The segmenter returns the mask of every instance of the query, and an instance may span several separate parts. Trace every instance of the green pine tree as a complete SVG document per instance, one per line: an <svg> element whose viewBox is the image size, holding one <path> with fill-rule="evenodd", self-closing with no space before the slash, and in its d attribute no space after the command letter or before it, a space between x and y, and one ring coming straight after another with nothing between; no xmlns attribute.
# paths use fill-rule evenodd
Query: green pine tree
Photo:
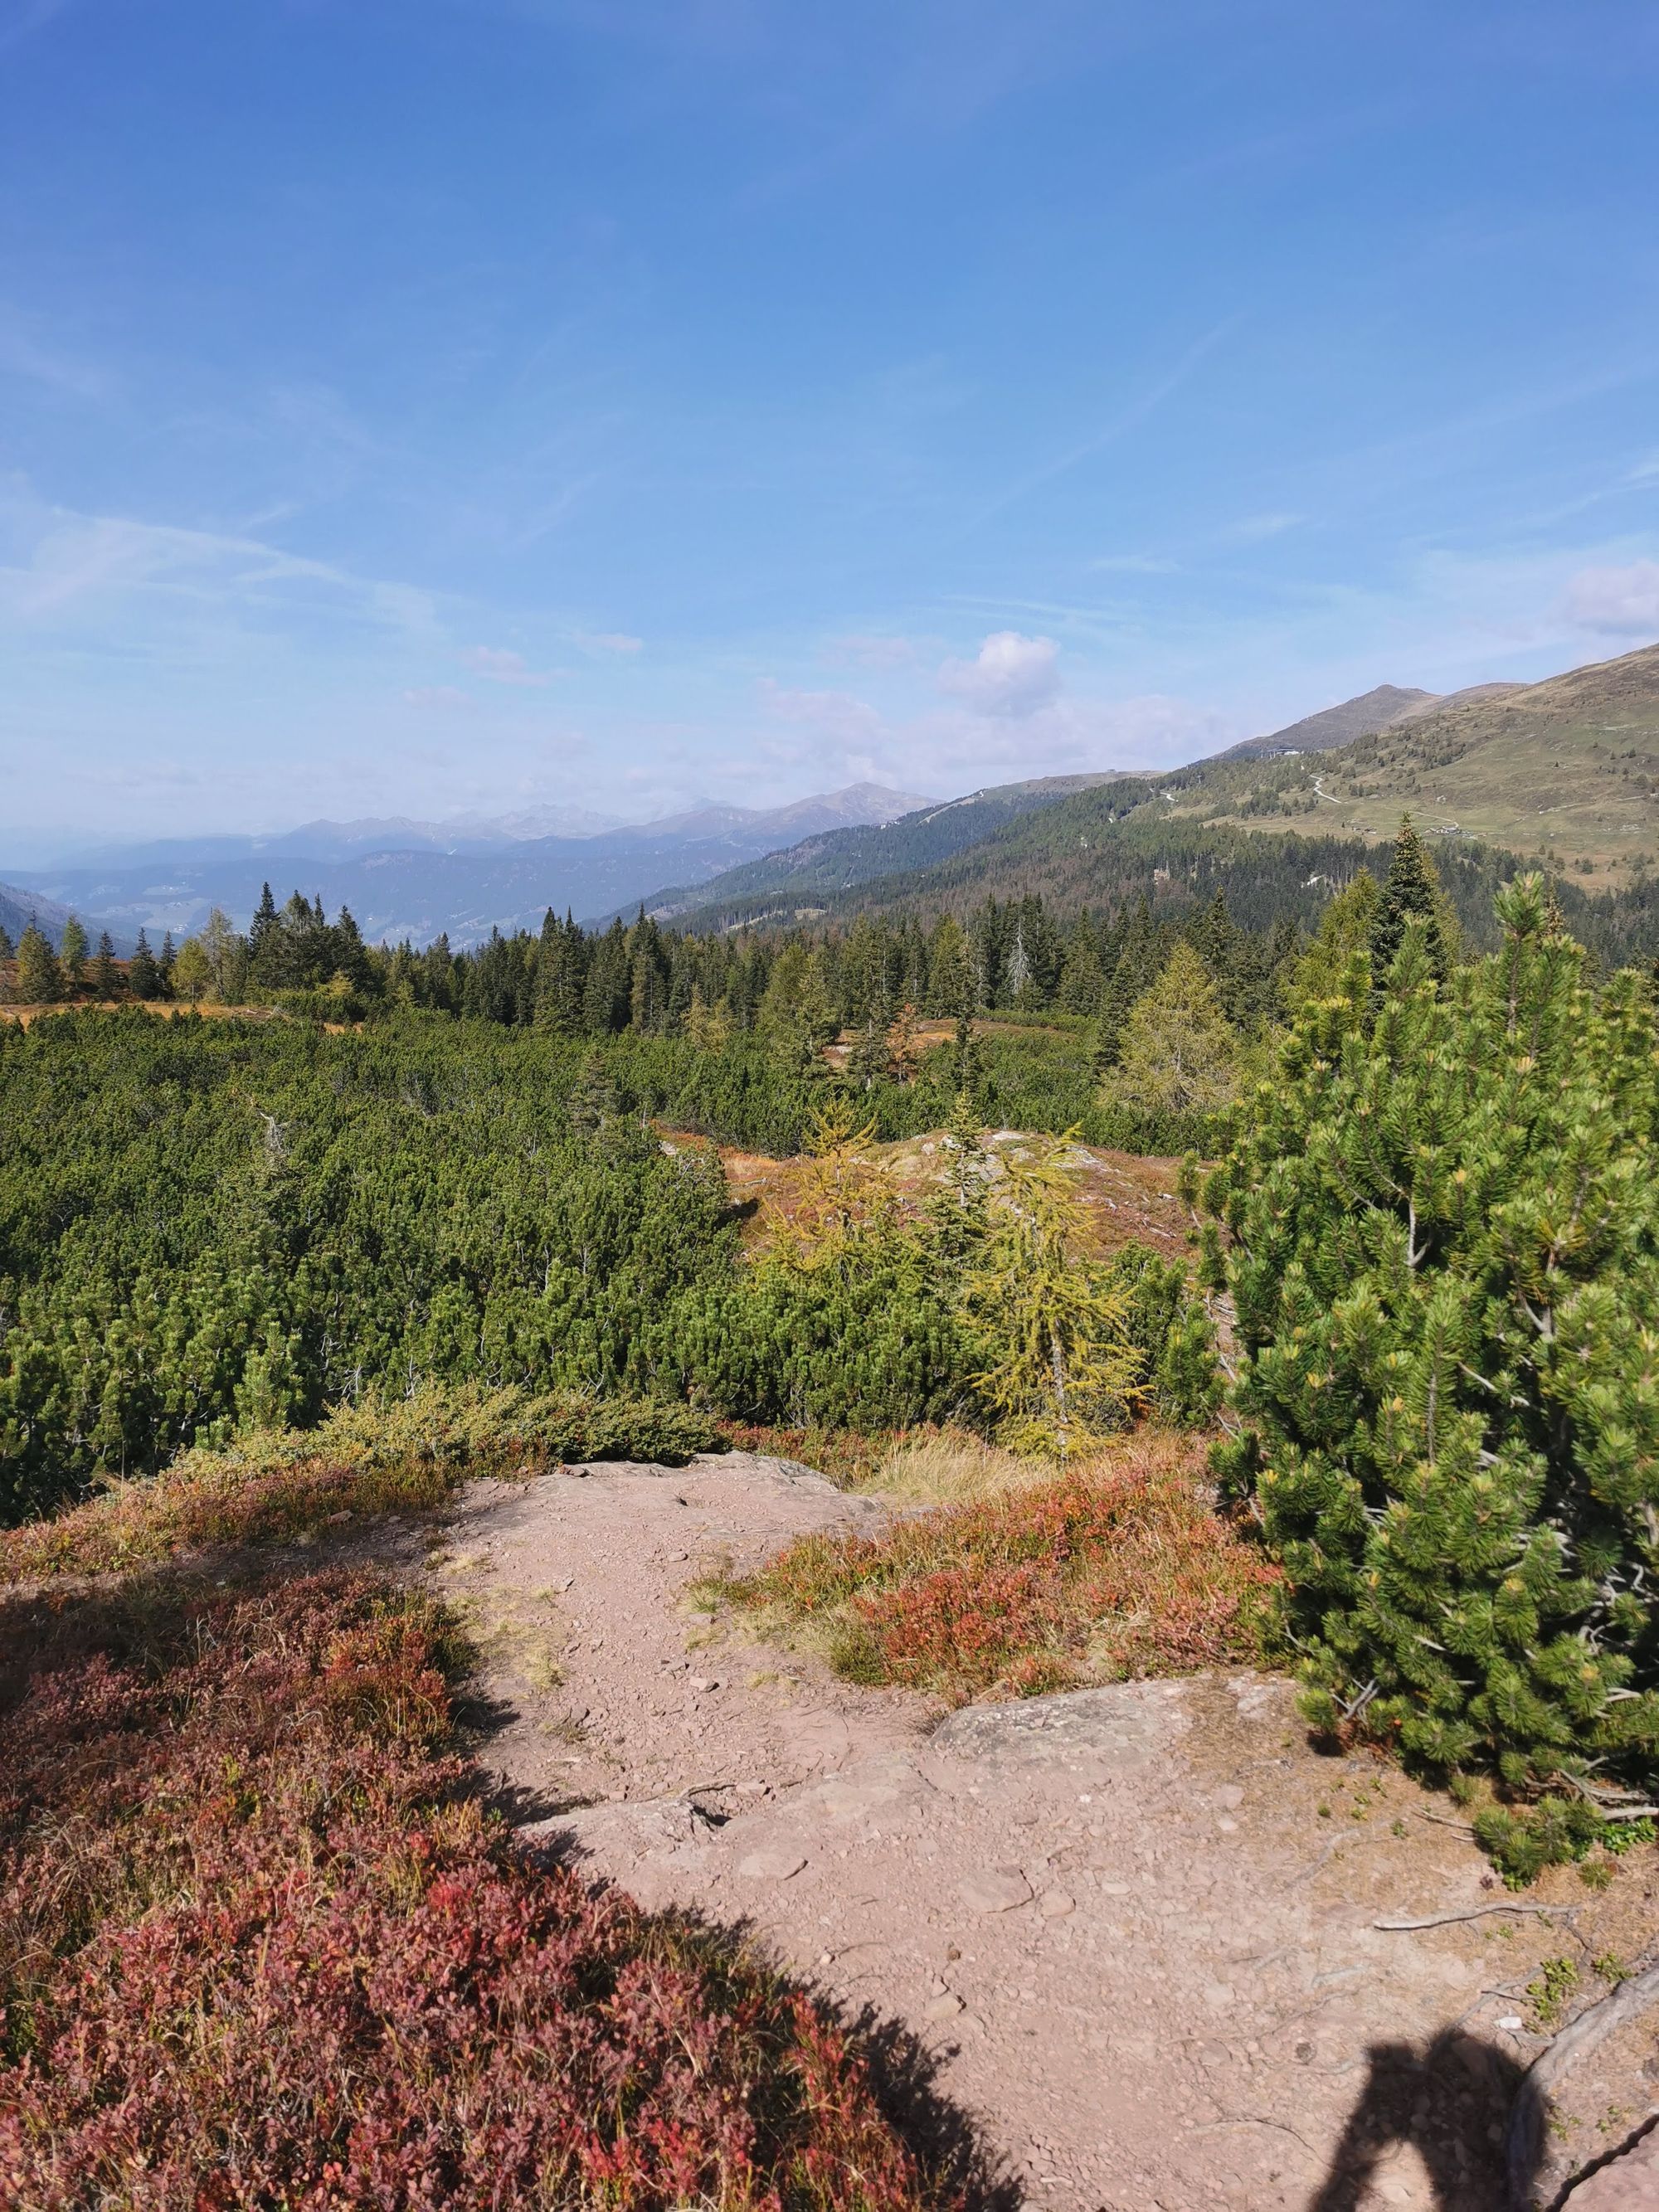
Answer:
<svg viewBox="0 0 1659 2212"><path fill-rule="evenodd" d="M989 1229L989 1182L996 1169L984 1142L972 1092L965 1087L957 1091L943 1140L945 1160L940 1188L927 1202L927 1220L931 1248L947 1271L956 1271L983 1257Z"/></svg>
<svg viewBox="0 0 1659 2212"><path fill-rule="evenodd" d="M1352 960L1344 993L1307 1003L1228 1158L1207 1180L1211 1280L1231 1290L1237 1313L1239 1434L1217 1456L1234 1492L1250 1493L1287 1571L1310 1715L1325 1727L1364 1731L1436 1771L1486 1766L1522 1799L1566 1784L1592 1798L1659 1782L1659 1651L1649 1593L1659 1567L1659 1182L1651 1170L1659 1113L1655 1005L1642 979L1628 969L1596 991L1580 948L1552 925L1541 880L1532 876L1498 895L1502 950L1439 987L1432 916L1418 911L1405 923L1386 996L1373 1014L1367 960ZM1523 1821L1495 1812L1482 1832L1516 1865L1541 1846ZM1546 1800L1550 1835L1571 1829Z"/></svg>
<svg viewBox="0 0 1659 2212"><path fill-rule="evenodd" d="M1310 1002L1340 994L1346 988L1350 964L1356 953L1370 953L1380 901L1379 889L1369 870L1362 867L1349 884L1332 897L1322 915L1316 937L1290 969L1284 981L1282 996L1287 1011L1294 1013Z"/></svg>

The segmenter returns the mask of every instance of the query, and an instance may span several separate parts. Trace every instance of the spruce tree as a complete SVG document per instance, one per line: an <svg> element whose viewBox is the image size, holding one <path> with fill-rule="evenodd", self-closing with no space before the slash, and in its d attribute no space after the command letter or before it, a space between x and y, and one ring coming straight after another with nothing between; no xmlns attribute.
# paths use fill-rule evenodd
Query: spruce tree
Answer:
<svg viewBox="0 0 1659 2212"><path fill-rule="evenodd" d="M1356 952L1369 955L1380 901L1379 890L1370 870L1361 867L1351 882L1332 897L1323 910L1314 939L1285 975L1280 992L1286 1010L1293 1014L1310 1002L1340 994L1346 988L1350 965Z"/></svg>
<svg viewBox="0 0 1659 2212"><path fill-rule="evenodd" d="M275 902L270 881L263 884L261 896L248 933L249 964L261 981L265 981L263 970L264 963L272 953L282 934L282 923Z"/></svg>
<svg viewBox="0 0 1659 2212"><path fill-rule="evenodd" d="M119 997L123 988L123 978L113 955L112 941L108 930L100 933L97 952L88 969L88 983L93 997L100 1002L108 1002Z"/></svg>
<svg viewBox="0 0 1659 2212"><path fill-rule="evenodd" d="M1408 815L1402 819L1371 927L1370 948L1374 992L1379 996L1386 987L1410 921L1418 920L1424 924L1425 952L1431 972L1437 982L1445 983L1450 969L1445 904L1431 859Z"/></svg>
<svg viewBox="0 0 1659 2212"><path fill-rule="evenodd" d="M177 956L170 928L165 932L161 951L156 963L161 982L160 996L170 1000L173 997L173 975Z"/></svg>
<svg viewBox="0 0 1659 2212"><path fill-rule="evenodd" d="M884 1000L878 998L872 1001L862 1027L859 1030L848 1056L845 1071L848 1080L858 1089L867 1092L889 1074L888 1033L890 1026Z"/></svg>
<svg viewBox="0 0 1659 2212"><path fill-rule="evenodd" d="M161 994L161 979L159 967L150 949L145 930L142 927L138 932L135 951L128 964L127 975L129 989L135 999L145 1002L155 1001Z"/></svg>
<svg viewBox="0 0 1659 2212"><path fill-rule="evenodd" d="M1656 1010L1644 981L1628 969L1594 990L1581 948L1552 926L1541 880L1531 876L1498 895L1502 950L1438 986L1431 917L1409 918L1375 1012L1366 959L1353 960L1343 993L1309 1002L1204 1198L1220 1228L1209 1249L1210 1279L1231 1290L1238 1321L1237 1434L1217 1455L1227 1482L1252 1498L1288 1572L1310 1714L1323 1726L1367 1733L1437 1771L1486 1766L1523 1800L1566 1783L1583 1802L1659 1783L1659 1655L1649 1593L1659 1568L1659 1182L1651 1168L1659 1131ZM1524 1869L1525 1822L1495 1811L1480 1832ZM1549 1834L1572 1825L1545 1800Z"/></svg>
<svg viewBox="0 0 1659 2212"><path fill-rule="evenodd" d="M950 1079L955 1095L977 1100L983 1074L981 1045L975 1024L971 996L965 994L958 1012L951 1050Z"/></svg>
<svg viewBox="0 0 1659 2212"><path fill-rule="evenodd" d="M15 996L20 1004L38 1006L54 1003L63 998L63 977L53 947L33 919L25 929L19 942L16 963Z"/></svg>
<svg viewBox="0 0 1659 2212"><path fill-rule="evenodd" d="M568 1098L568 1113L572 1126L579 1134L591 1139L601 1133L620 1113L620 1099L605 1054L596 1049L587 1053L573 1085Z"/></svg>

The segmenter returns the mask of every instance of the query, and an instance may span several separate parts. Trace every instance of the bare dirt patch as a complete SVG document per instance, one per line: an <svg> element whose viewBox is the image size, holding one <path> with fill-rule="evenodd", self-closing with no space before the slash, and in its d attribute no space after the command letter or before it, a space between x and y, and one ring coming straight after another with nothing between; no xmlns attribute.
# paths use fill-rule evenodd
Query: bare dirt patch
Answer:
<svg viewBox="0 0 1659 2212"><path fill-rule="evenodd" d="M1176 1193L1178 1163L1171 1158L1119 1153L1103 1147L1077 1145L1066 1154L1091 1219L1090 1249L1106 1257L1133 1241L1149 1243L1167 1260L1186 1250L1188 1222ZM803 1168L800 1159L778 1159L732 1147L719 1147L734 1204L748 1212L750 1234L757 1242L764 1237L769 1210L791 1218ZM919 1136L869 1146L866 1157L884 1168L902 1195L923 1200L947 1177L943 1131ZM1022 1132L986 1131L993 1157L1010 1145L1031 1142ZM665 1129L665 1140L692 1146L708 1141Z"/></svg>
<svg viewBox="0 0 1659 2212"><path fill-rule="evenodd" d="M471 1616L486 1656L478 1686L486 1760L527 1838L655 1905L675 1901L736 1923L857 2011L904 2021L940 2055L944 2089L974 2113L1029 2203L1084 2212L1438 2205L1476 2212L1504 2203L1500 2138L1524 2069L1550 2041L1528 1990L1550 1958L1573 1962L1576 2005L1604 1989L1593 1960L1644 1965L1655 1932L1652 1853L1634 1855L1600 1893L1559 1869L1521 1900L1497 1887L1449 1806L1368 1758L1322 1757L1295 1718L1286 1684L1254 1673L1121 1685L951 1714L937 1698L847 1686L802 1651L769 1648L684 1595L714 1565L748 1569L811 1528L874 1527L885 1509L793 1463L737 1454L672 1470L620 1463L469 1489L431 1571ZM1613 2037L1559 2098L1539 2188L1549 2191L1635 2132L1653 2109L1651 2023ZM1453 1912L1481 1915L1404 1931L1376 1923Z"/></svg>

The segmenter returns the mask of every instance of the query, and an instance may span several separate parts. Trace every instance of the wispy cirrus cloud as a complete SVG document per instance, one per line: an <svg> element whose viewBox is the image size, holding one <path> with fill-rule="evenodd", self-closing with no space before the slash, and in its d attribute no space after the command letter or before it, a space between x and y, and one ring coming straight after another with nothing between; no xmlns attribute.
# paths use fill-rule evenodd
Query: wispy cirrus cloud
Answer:
<svg viewBox="0 0 1659 2212"><path fill-rule="evenodd" d="M554 681L554 672L531 668L521 653L511 649L477 646L468 648L461 656L466 665L489 682L518 688L544 688Z"/></svg>
<svg viewBox="0 0 1659 2212"><path fill-rule="evenodd" d="M436 622L429 593L404 583L362 576L327 562L294 554L252 536L48 507L23 495L0 502L0 617L23 625L80 621L106 633L123 607L161 601L199 618L211 611L266 617L286 604L325 602L377 627L430 632Z"/></svg>
<svg viewBox="0 0 1659 2212"><path fill-rule="evenodd" d="M59 396L89 403L107 399L115 386L107 371L74 356L49 333L41 319L9 303L0 303L0 378L15 378L45 388Z"/></svg>
<svg viewBox="0 0 1659 2212"><path fill-rule="evenodd" d="M13 0L13 3L0 9L0 54L46 27L56 18L67 11L74 0Z"/></svg>
<svg viewBox="0 0 1659 2212"><path fill-rule="evenodd" d="M821 649L821 658L830 664L875 670L901 669L915 662L920 650L915 640L902 635L852 633L828 639Z"/></svg>

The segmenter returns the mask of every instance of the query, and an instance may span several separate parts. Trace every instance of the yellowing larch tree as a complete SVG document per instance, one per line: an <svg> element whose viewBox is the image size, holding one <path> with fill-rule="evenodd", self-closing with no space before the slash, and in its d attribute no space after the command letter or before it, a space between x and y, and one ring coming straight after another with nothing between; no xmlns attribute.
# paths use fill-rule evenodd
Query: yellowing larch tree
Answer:
<svg viewBox="0 0 1659 2212"><path fill-rule="evenodd" d="M1178 943L1152 987L1133 1005L1126 1024L1120 1061L1108 1082L1111 1097L1145 1111L1209 1113L1227 1105L1235 1096L1238 1045L1237 1035L1223 1012L1212 979L1198 953L1183 940Z"/></svg>
<svg viewBox="0 0 1659 2212"><path fill-rule="evenodd" d="M1024 1155L1006 1153L985 1256L963 1280L963 1314L988 1349L988 1365L973 1380L1000 1417L1003 1437L1013 1448L1049 1455L1060 1460L1122 1425L1138 1399L1142 1357L1127 1338L1128 1300L1102 1266L1082 1258L1079 1249L1088 1222L1087 1207L1065 1162L1076 1137L1074 1132Z"/></svg>

